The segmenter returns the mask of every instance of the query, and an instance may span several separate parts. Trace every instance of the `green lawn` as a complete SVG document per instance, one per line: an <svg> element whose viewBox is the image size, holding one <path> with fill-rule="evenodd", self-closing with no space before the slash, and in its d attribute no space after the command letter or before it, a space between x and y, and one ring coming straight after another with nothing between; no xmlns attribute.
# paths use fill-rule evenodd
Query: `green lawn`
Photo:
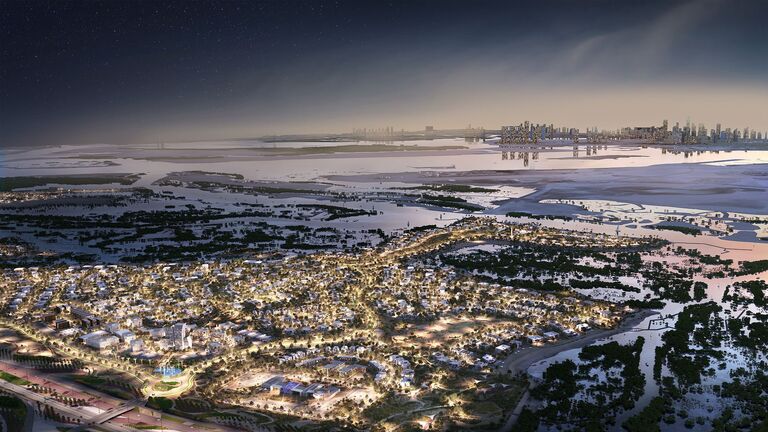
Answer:
<svg viewBox="0 0 768 432"><path fill-rule="evenodd" d="M381 401L365 409L363 415L371 421L374 422L380 421L394 414L407 412L421 407L417 402L397 399L387 400Z"/></svg>
<svg viewBox="0 0 768 432"><path fill-rule="evenodd" d="M158 425L154 425L148 424L141 422L143 423L139 423L131 424L130 426L135 429L144 430L156 430L154 429L161 430L165 429L167 428Z"/></svg>
<svg viewBox="0 0 768 432"><path fill-rule="evenodd" d="M169 391L179 386L179 383L174 381L170 382L168 382L162 381L164 382L160 382L155 385L155 389L159 391Z"/></svg>
<svg viewBox="0 0 768 432"><path fill-rule="evenodd" d="M15 384L21 386L25 386L29 384L30 384L30 382L24 379L3 371L0 371L0 379L2 379L13 384Z"/></svg>
<svg viewBox="0 0 768 432"><path fill-rule="evenodd" d="M498 405L492 402L486 401L474 401L464 408L464 410L470 413L480 416L484 416L492 414L500 413L501 409Z"/></svg>
<svg viewBox="0 0 768 432"><path fill-rule="evenodd" d="M118 398L129 400L134 398L134 395L124 389L109 383L104 378L91 375L71 375L70 378L74 381L103 392Z"/></svg>

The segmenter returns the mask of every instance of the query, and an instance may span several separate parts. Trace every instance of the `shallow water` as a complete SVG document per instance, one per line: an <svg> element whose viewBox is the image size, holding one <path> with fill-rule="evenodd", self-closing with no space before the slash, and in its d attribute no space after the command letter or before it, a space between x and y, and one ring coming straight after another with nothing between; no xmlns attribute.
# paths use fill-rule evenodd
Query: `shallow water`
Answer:
<svg viewBox="0 0 768 432"><path fill-rule="evenodd" d="M2 176L79 174L86 173L146 173L144 177L137 185L145 186L170 172L199 170L241 174L252 180L295 181L318 180L331 175L372 174L414 171L456 172L482 170L544 170L642 167L662 164L685 163L706 163L722 165L742 165L768 163L768 151L760 150L705 151L673 153L663 149L621 144L594 146L578 145L578 151L569 146L517 151L506 151L491 143L467 143L460 139L441 139L427 142L397 142L392 144L417 145L421 147L450 146L467 146L467 150L429 150L426 155L418 151L367 153L338 153L334 154L263 157L254 156L249 147L239 142L216 142L210 148L201 143L168 144L165 149L100 145L54 147L17 152L2 151L0 169ZM291 147L322 147L341 143L289 143ZM110 160L114 166L88 166ZM186 159L192 154L212 160ZM279 146L289 146L287 142Z"/></svg>
<svg viewBox="0 0 768 432"><path fill-rule="evenodd" d="M573 147L569 145L535 149L500 149L492 143L466 143L462 140L436 140L429 142L408 142L403 144L424 146L467 145L467 150L431 150L427 152L347 153L300 156L262 157L249 154L252 148L287 147L324 147L351 143L270 143L231 141L168 144L163 148L149 146L121 147L104 145L56 147L18 151L0 150L0 177L39 175L126 173L144 173L134 185L172 191L190 199L181 203L203 200L227 209L235 209L238 202L256 202L266 204L318 203L323 201L307 197L274 198L152 186L154 182L173 172L198 170L240 174L250 181L317 181L328 183L331 176L367 175L363 179L333 180L332 191L365 193L418 184L418 176L396 177L396 173L420 173L422 178L458 181L466 171L507 171L544 172L545 176L534 186L505 184L500 196L457 194L468 200L491 208L487 212L502 220L512 220L502 215L507 211L537 209L546 205L564 215L583 215L582 219L573 221L551 220L534 221L546 226L617 235L662 237L677 245L739 261L768 258L768 242L757 240L757 232L765 232L767 225L730 222L737 232L727 238L710 235L693 236L677 232L651 230L640 226L660 222L669 215L711 219L728 224L712 212L729 213L729 218L767 217L763 212L748 212L742 204L766 196L760 184L740 184L745 169L753 168L761 179L768 163L768 150L749 150L678 152L630 144ZM388 231L429 224L446 225L464 216L463 212L414 206L398 206L392 203L356 199L341 203L347 207L380 210L379 215L330 222L310 221L308 225L353 225L360 229L381 228ZM649 329L650 317L631 331L616 335L598 343L614 340L628 344L641 334L646 340L641 357L641 367L646 376L646 392L635 409L622 417L618 423L638 409L642 409L658 390L652 375L655 347L659 345L662 331ZM679 169L681 163L685 167L706 166L717 170L719 184L737 184L737 192L721 192L732 200L719 200L713 208L701 209L685 199L685 192L698 186L701 175ZM528 201L518 200L549 188L547 181L551 170L588 173L577 180L558 178L570 188L561 188L564 195L550 204L535 196ZM659 182L666 190L651 190L646 196L626 192L624 201L600 194L613 185L645 186L649 178ZM708 279L708 297L720 302L725 285L732 284L735 279ZM569 350L530 367L529 372L539 374L552 362L576 357L578 350ZM593 223L585 218L590 214L617 218L615 223ZM670 316L680 311L684 305L669 303L661 313ZM680 177L669 179L663 166L674 164ZM635 175L645 167L645 177L622 178L621 168ZM660 199L652 193L669 197L674 205L653 204ZM734 366L745 361L739 353L729 350ZM615 169L599 179L591 174L598 169ZM506 200L500 208L491 202L497 199ZM589 187L592 197L584 198L584 189ZM715 381L727 378L727 368ZM705 189L702 193L704 201L711 197ZM508 181L517 181L515 174L509 174ZM475 246L476 249L493 249L493 246ZM700 407L690 410L698 416ZM766 280L767 272L757 276ZM193 159L178 158L193 154ZM286 223L273 219L274 224ZM569 201L579 201L578 207Z"/></svg>

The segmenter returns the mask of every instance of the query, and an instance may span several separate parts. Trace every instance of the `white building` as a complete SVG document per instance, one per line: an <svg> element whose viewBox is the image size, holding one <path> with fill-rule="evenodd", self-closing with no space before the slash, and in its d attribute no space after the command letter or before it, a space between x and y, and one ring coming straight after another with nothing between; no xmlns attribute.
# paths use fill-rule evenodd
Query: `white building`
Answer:
<svg viewBox="0 0 768 432"><path fill-rule="evenodd" d="M119 330L115 332L114 333L118 338L124 342L124 343L129 344L135 339L135 337L134 333L128 330Z"/></svg>
<svg viewBox="0 0 768 432"><path fill-rule="evenodd" d="M144 349L144 344L142 340L140 339L135 339L130 342L130 349L132 354L136 354L141 353Z"/></svg>
<svg viewBox="0 0 768 432"><path fill-rule="evenodd" d="M85 345L100 350L115 345L119 343L119 339L115 336L111 335L104 331L96 331L83 336L81 338Z"/></svg>
<svg viewBox="0 0 768 432"><path fill-rule="evenodd" d="M177 323L170 327L169 338L171 342L173 347L178 350L184 350L192 347L192 338L189 333L191 329L186 323Z"/></svg>

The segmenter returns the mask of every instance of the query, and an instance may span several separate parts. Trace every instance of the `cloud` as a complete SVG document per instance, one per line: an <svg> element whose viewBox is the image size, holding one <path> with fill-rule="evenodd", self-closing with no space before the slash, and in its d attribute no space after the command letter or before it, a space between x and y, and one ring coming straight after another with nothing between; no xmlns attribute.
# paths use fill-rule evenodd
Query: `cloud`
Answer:
<svg viewBox="0 0 768 432"><path fill-rule="evenodd" d="M608 74L622 73L630 77L646 77L674 72L670 65L675 63L684 64L687 56L684 47L680 47L680 42L699 29L706 29L705 23L711 22L723 5L723 0L693 0L670 9L648 21L642 21L630 27L587 36L568 47L562 56L565 67L573 73L585 76L604 76Z"/></svg>

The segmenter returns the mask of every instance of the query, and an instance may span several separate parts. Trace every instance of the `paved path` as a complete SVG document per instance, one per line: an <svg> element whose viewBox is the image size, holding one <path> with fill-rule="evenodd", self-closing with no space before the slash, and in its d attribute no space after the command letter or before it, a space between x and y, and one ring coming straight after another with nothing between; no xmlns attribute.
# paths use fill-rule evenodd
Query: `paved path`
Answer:
<svg viewBox="0 0 768 432"><path fill-rule="evenodd" d="M448 407L448 405L443 405L427 407L423 407L424 402L420 401L414 401L416 400L408 402L417 402L421 404L421 407L413 410L403 412L395 413L387 417L380 421L380 423L386 422L395 417L413 414L416 413L428 411L436 409L440 409Z"/></svg>
<svg viewBox="0 0 768 432"><path fill-rule="evenodd" d="M525 390L514 410L510 414L507 419L505 423L502 427L499 432L511 432L513 427L516 423L523 409L526 405L530 396L530 390L527 386Z"/></svg>

